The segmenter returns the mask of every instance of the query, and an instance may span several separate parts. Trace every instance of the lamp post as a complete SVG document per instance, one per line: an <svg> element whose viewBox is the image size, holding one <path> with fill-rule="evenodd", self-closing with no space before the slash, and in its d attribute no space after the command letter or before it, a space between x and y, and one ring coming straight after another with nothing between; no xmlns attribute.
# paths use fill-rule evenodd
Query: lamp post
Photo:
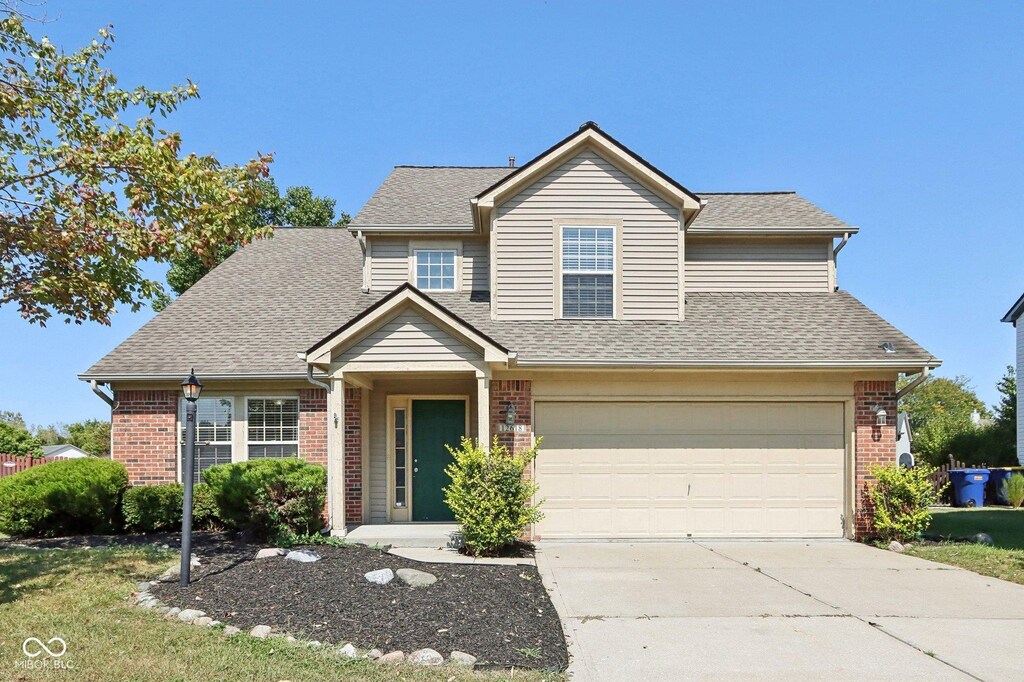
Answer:
<svg viewBox="0 0 1024 682"><path fill-rule="evenodd" d="M202 385L195 376L193 369L188 377L181 384L186 403L186 416L182 466L184 490L183 499L180 583L182 587L188 587L190 580L191 552L191 533L193 506L193 485L195 456L197 401L202 389Z"/></svg>

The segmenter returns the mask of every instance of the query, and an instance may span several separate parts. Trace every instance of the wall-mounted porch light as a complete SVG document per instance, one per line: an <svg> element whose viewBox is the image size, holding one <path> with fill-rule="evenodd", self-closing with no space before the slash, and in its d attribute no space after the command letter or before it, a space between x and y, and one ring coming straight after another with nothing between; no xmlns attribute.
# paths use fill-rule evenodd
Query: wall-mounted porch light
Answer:
<svg viewBox="0 0 1024 682"><path fill-rule="evenodd" d="M515 404L510 401L507 404L505 418L505 422L508 426L512 426L516 423L517 411Z"/></svg>
<svg viewBox="0 0 1024 682"><path fill-rule="evenodd" d="M885 426L887 422L887 412L881 404L876 404L874 407L876 418L876 425L881 426Z"/></svg>

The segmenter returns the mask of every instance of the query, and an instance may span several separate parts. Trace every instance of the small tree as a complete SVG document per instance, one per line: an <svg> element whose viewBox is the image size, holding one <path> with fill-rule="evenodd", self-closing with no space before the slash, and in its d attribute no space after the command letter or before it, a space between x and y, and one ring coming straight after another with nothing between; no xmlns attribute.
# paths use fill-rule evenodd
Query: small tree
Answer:
<svg viewBox="0 0 1024 682"><path fill-rule="evenodd" d="M878 535L886 541L895 540L906 541L914 538L928 527L932 515L929 507L937 503L944 487L937 491L930 478L937 470L924 464L907 468L892 465L872 467L871 474L876 480L869 493L873 504L873 524Z"/></svg>
<svg viewBox="0 0 1024 682"><path fill-rule="evenodd" d="M473 555L493 555L515 542L529 525L539 522L544 516L538 507L542 502L532 506L531 502L538 489L537 483L524 477L527 468L536 458L540 440L531 448L514 455L495 438L489 450L482 448L480 442L463 437L458 448L447 447L455 461L445 469L453 483L444 488L445 500L459 525L467 548Z"/></svg>
<svg viewBox="0 0 1024 682"><path fill-rule="evenodd" d="M26 429L17 427L8 423L0 421L0 454L23 455L38 457L42 456L41 444L39 440L32 436Z"/></svg>
<svg viewBox="0 0 1024 682"><path fill-rule="evenodd" d="M1024 476L1019 473L1013 473L1004 484L1004 493L1010 505L1014 508L1019 508L1024 502Z"/></svg>

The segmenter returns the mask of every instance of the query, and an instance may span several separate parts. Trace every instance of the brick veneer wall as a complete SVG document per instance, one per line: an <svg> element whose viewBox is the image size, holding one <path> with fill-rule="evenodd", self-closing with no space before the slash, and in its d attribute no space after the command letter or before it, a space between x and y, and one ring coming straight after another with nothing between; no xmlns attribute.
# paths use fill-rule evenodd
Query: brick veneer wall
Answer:
<svg viewBox="0 0 1024 682"><path fill-rule="evenodd" d="M176 433L178 390L126 390L115 392L114 397L116 401L112 416L112 459L126 465L131 485L141 485L159 483L172 483L177 481L177 440Z"/></svg>
<svg viewBox="0 0 1024 682"><path fill-rule="evenodd" d="M890 464L896 461L896 422L897 406L895 381L857 381L855 385L855 507L854 532L858 539L871 536L874 530L871 521L872 504L868 495L869 488L874 479L869 473L871 466ZM876 405L882 405L888 416L887 425L877 426Z"/></svg>
<svg viewBox="0 0 1024 682"><path fill-rule="evenodd" d="M346 523L363 523L362 497L362 393L360 388L345 388L344 460L345 512Z"/></svg>
<svg viewBox="0 0 1024 682"><path fill-rule="evenodd" d="M315 388L299 390L299 451L302 457L308 461L327 467L328 439L327 397L325 389Z"/></svg>
<svg viewBox="0 0 1024 682"><path fill-rule="evenodd" d="M490 418L493 435L497 437L499 443L508 447L514 453L530 447L532 443L532 388L530 380L491 380L490 385ZM498 432L499 425L505 423L507 405L510 401L516 408L516 424L526 424L526 432Z"/></svg>

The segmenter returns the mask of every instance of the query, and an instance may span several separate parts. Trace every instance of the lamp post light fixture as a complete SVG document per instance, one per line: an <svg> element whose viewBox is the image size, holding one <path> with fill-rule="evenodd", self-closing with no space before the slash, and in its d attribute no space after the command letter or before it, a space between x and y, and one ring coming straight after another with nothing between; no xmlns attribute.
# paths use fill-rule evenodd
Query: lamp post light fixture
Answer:
<svg viewBox="0 0 1024 682"><path fill-rule="evenodd" d="M197 402L203 386L196 377L193 368L189 375L181 384L186 403L186 414L182 469L184 489L183 496L180 583L182 587L188 587L190 580L191 554L191 530L192 526L196 431Z"/></svg>

